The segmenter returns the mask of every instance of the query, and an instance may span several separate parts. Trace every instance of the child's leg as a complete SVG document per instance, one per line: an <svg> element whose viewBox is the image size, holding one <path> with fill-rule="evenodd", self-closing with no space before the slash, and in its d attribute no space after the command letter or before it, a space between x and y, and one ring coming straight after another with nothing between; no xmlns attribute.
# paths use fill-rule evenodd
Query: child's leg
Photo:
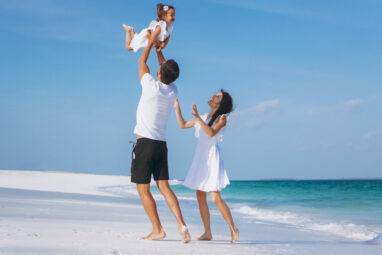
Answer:
<svg viewBox="0 0 382 255"><path fill-rule="evenodd" d="M212 201L218 208L220 212L228 224L230 228L231 232L231 241L232 243L237 241L239 237L239 231L235 225L232 217L230 209L221 197L220 192L216 191L212 192L210 192L210 196Z"/></svg>
<svg viewBox="0 0 382 255"><path fill-rule="evenodd" d="M208 206L206 198L206 192L205 192L198 190L197 189L196 193L199 206L200 216L201 216L204 227L204 233L196 240L212 240L212 237L210 225L210 215Z"/></svg>
<svg viewBox="0 0 382 255"><path fill-rule="evenodd" d="M130 45L132 38L133 38L135 33L134 34L134 29L132 27L128 26L127 27L124 23L123 25L124 30L125 28L126 34L126 49L130 51L134 49L130 46Z"/></svg>

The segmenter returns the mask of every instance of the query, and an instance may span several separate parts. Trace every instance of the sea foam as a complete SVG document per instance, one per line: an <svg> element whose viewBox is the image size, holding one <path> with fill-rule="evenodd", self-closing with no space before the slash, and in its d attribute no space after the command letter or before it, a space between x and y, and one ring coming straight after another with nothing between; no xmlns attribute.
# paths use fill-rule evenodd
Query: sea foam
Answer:
<svg viewBox="0 0 382 255"><path fill-rule="evenodd" d="M372 230L367 227L363 225L359 225L348 223L321 222L318 220L313 218L306 215L299 215L295 213L274 211L265 209L249 207L250 206L241 206L239 207L233 208L233 211L240 213L247 217L258 220L291 225L297 228L308 230L319 231L347 238L358 241L365 241L374 244L378 244L382 242L382 237L376 231Z"/></svg>
<svg viewBox="0 0 382 255"><path fill-rule="evenodd" d="M366 241L367 244L378 245L382 245L382 234L379 234L378 236L371 240Z"/></svg>

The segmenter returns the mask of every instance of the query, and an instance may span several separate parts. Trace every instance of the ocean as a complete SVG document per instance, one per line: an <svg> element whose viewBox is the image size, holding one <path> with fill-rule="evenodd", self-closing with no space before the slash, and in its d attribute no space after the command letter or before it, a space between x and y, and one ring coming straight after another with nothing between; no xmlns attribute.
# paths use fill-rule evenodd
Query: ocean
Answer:
<svg viewBox="0 0 382 255"><path fill-rule="evenodd" d="M303 230L324 232L328 234L344 237L357 241L376 242L381 242L382 226L382 180L305 180L299 181L293 180L264 181L234 181L222 191L222 197L228 204L233 212L248 221L268 223L285 224ZM171 181L172 188L182 203L196 203L195 192L182 185L180 181ZM160 197L157 188L153 186L152 191L156 197Z"/></svg>

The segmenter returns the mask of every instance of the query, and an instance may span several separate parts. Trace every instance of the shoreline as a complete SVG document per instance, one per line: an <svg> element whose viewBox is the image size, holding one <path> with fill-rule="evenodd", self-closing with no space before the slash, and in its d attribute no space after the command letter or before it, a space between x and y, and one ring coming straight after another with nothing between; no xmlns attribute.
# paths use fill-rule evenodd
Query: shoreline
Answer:
<svg viewBox="0 0 382 255"><path fill-rule="evenodd" d="M214 239L210 242L194 240L203 232L196 201L192 200L179 200L180 205L193 240L188 244L181 243L175 220L164 200L157 200L158 212L167 235L166 239L159 241L136 240L151 231L151 226L137 196L133 193L119 192L130 187L132 192L135 187L127 177L70 173L53 173L29 171L8 171L0 170L0 239L0 254L116 254L120 255L146 252L162 254L266 254L376 254L382 251L382 246L372 245L318 232L304 231L287 225L263 222L243 217L233 210L232 214L240 231L240 238L237 244L230 244L230 232L227 225L215 208L211 208L211 223Z"/></svg>
<svg viewBox="0 0 382 255"><path fill-rule="evenodd" d="M327 178L329 179L323 178L310 179L308 178L304 179L304 178L300 179L292 178L275 178L253 179L230 179L230 182L251 182L284 181L329 181L382 181L382 177L348 177L346 178ZM100 176L117 176L126 177L126 174L107 174L108 171L105 170L105 173L98 172L94 173L85 171L76 171L54 170L34 170L12 169L0 169L0 171L6 171L27 172L31 172L50 173L54 173L77 174L85 174ZM185 180L179 179L174 179L174 181L178 181L182 182ZM127 173L131 170L126 170Z"/></svg>

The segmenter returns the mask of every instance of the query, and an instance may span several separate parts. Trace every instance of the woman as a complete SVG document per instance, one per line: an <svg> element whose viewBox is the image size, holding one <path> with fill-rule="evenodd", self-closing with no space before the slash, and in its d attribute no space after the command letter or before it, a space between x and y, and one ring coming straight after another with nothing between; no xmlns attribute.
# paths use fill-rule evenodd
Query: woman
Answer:
<svg viewBox="0 0 382 255"><path fill-rule="evenodd" d="M192 105L194 119L186 121L183 118L178 100L176 100L174 106L176 113L178 124L181 129L195 127L195 135L198 139L198 143L192 163L183 184L188 187L195 190L199 206L200 213L204 227L204 232L197 240L212 240L212 235L210 225L210 214L206 198L206 193L209 192L212 201L217 207L229 226L231 231L231 242L233 243L237 241L239 237L239 231L235 225L229 208L221 197L220 191L230 183L226 173L221 155L219 144L221 142L228 119L227 115L232 111L233 106L232 97L222 89L220 92L212 96L208 103L210 107L210 112L205 114L199 115L195 104Z"/></svg>

